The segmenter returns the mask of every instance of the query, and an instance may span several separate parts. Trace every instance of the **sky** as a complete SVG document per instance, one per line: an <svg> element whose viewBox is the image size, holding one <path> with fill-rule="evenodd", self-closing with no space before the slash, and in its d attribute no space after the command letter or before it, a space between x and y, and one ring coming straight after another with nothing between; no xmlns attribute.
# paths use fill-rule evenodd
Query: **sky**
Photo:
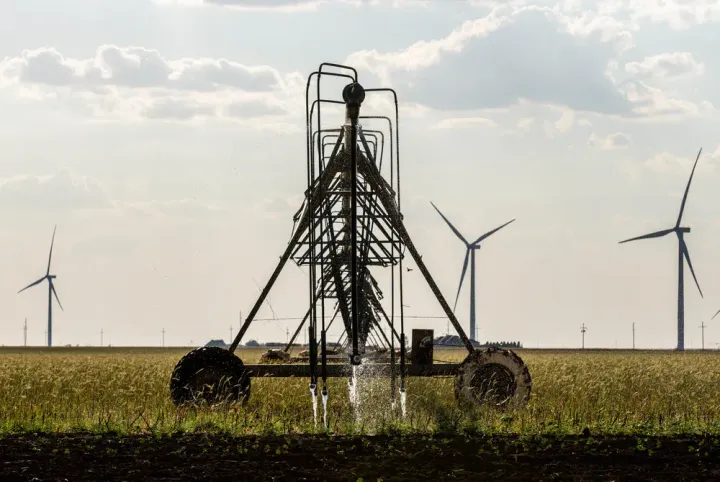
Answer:
<svg viewBox="0 0 720 482"><path fill-rule="evenodd" d="M720 2L695 0L439 1L387 0L65 0L28 0L0 5L0 345L22 345L24 318L28 318L28 345L44 345L47 316L47 286L16 292L45 273L52 230L57 225L52 267L63 310L54 307L53 345L98 345L102 329L106 345L161 345L189 346L237 333L240 316L249 312L286 246L305 188L304 88L307 76L325 61L355 66L363 87L393 87L399 95L403 211L408 231L445 297L454 302L465 249L429 203L433 201L466 237L473 239L513 218L517 221L487 239L477 254L477 318L480 340L519 340L525 347L579 347L584 323L586 347L630 347L634 322L637 348L676 347L677 241L674 236L623 244L619 240L674 226L695 155L703 147L682 222L693 229L686 239L703 298L685 270L686 347L699 348L704 321L706 348L720 343L720 317L709 320L720 307L720 134L720 50ZM302 316L307 306L307 271L288 263L257 318L243 340L284 341L298 321L271 319ZM444 313L417 269L405 273L405 315L434 318ZM407 318L407 328L433 328L438 336L447 332L446 319ZM393 115L389 99L376 96L364 103L364 115ZM455 313L466 331L469 319L469 283L466 279ZM343 81L323 81L322 96L340 99ZM325 109L322 116L329 128L344 123L340 110Z"/></svg>

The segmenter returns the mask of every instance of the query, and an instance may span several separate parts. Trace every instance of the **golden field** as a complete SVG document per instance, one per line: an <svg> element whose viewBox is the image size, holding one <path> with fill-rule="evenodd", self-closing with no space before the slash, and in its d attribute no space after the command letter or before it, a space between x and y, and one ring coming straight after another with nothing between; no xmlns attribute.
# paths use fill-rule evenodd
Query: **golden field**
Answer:
<svg viewBox="0 0 720 482"><path fill-rule="evenodd" d="M629 433L641 434L720 433L720 351L689 352L610 350L517 350L528 366L533 379L532 399L526 408L504 413L485 409L461 410L455 404L452 379L408 379L406 417L391 409L389 379L359 379L359 410L350 406L346 379L329 379L328 429L333 433L377 433L391 431L429 432L466 430L516 434L579 433L586 427L598 434ZM189 349L179 348L2 348L0 352L0 433L39 431L71 431L80 430L128 432L146 431L163 432L194 430L225 431L238 434L322 432L323 407L318 397L316 426L307 379L253 379L251 399L247 405L202 410L176 409L169 397L169 378L175 364ZM466 355L464 349L435 349L436 360L459 361ZM241 348L237 353L247 363L256 363L264 349Z"/></svg>

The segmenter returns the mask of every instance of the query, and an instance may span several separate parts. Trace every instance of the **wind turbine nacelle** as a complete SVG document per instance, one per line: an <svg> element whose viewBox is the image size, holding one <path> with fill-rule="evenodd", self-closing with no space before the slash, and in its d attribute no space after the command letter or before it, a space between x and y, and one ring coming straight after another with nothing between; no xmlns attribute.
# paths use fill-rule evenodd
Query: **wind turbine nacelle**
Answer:
<svg viewBox="0 0 720 482"><path fill-rule="evenodd" d="M54 279L58 276L54 275L47 275L47 278L50 279Z"/></svg>
<svg viewBox="0 0 720 482"><path fill-rule="evenodd" d="M678 231L682 233L687 233L691 232L691 228L689 227L680 227L679 226Z"/></svg>

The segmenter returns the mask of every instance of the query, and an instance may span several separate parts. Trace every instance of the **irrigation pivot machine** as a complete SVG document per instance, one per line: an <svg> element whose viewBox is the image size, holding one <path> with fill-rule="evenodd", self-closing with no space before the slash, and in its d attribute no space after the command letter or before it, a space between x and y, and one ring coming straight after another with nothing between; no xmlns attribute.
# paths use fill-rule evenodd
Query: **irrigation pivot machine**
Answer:
<svg viewBox="0 0 720 482"><path fill-rule="evenodd" d="M170 383L171 398L178 405L193 401L248 400L252 377L308 377L314 401L319 389L327 401L327 377L347 377L352 386L357 367L363 365L363 374L389 377L393 402L397 393L404 402L407 377L455 377L455 392L458 399L477 404L488 403L499 406L523 404L529 400L532 380L526 365L514 352L496 347L476 349L462 328L424 263L404 225L401 210L400 160L397 94L390 88L365 89L358 83L356 69L324 62L308 79L306 88L307 188L303 204L294 218L295 224L291 238L275 269L229 348L203 347L189 352L176 365ZM234 353L284 266L291 259L300 266L308 266L308 309L285 350L271 350L262 359L274 362L247 365ZM461 363L433 363L433 330L412 329L412 349L408 355L403 308L403 258L407 250L469 352ZM367 95L393 96L396 118L376 115L361 115L361 106ZM326 76L348 80L340 101L320 97L321 80ZM323 127L321 114L322 106L329 104L345 105L345 122L337 128ZM306 329L309 345L306 359L294 363L287 352L302 329ZM376 269L390 269L389 297L385 297L373 273ZM329 329L339 318L344 334L331 348L326 336ZM313 78L317 95L311 103L310 95ZM364 128L372 124L381 124L381 129Z"/></svg>

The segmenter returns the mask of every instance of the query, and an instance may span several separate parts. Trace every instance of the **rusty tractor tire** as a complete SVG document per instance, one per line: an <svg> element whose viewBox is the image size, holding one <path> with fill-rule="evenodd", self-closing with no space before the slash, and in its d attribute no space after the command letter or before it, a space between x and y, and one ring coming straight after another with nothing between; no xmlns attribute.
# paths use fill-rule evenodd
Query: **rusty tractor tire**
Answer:
<svg viewBox="0 0 720 482"><path fill-rule="evenodd" d="M212 404L227 402L239 402L246 403L250 395L250 378L241 359L227 349L219 347L202 347L189 352L176 364L170 380L170 390L173 403L177 406L191 404L207 403Z"/></svg>
<svg viewBox="0 0 720 482"><path fill-rule="evenodd" d="M532 386L532 382L528 368L521 358L511 350L494 347L490 347L484 350L476 350L469 354L461 364L455 382L455 393L457 401L478 406L491 406L499 408L521 407L529 401Z"/></svg>

